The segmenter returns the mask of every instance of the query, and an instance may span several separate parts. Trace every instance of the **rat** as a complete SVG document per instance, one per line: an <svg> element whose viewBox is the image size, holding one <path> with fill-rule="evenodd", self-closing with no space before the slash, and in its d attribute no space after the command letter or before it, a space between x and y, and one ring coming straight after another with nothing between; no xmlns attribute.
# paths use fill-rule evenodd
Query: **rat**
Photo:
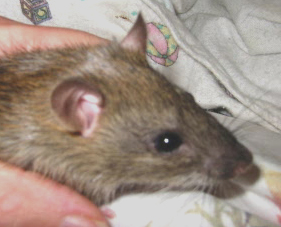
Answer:
<svg viewBox="0 0 281 227"><path fill-rule="evenodd" d="M244 173L252 163L251 151L238 142L236 138L213 117L200 107L195 101L192 95L173 84L149 66L145 56L147 35L144 21L140 15L132 28L120 43L114 42L107 45L95 46L86 45L44 50L38 50L3 56L0 60L0 160L43 175L72 188L85 196L99 206L106 204L125 194L137 192L153 193L160 190L173 191L185 191L198 187L206 187L219 182L225 182Z"/></svg>

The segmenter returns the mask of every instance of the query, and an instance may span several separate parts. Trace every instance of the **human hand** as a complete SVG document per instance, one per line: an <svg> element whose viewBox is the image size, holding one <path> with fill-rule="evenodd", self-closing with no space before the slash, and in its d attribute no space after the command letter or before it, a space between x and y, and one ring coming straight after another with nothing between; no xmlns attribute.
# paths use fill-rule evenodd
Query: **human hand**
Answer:
<svg viewBox="0 0 281 227"><path fill-rule="evenodd" d="M69 188L45 178L38 174L22 170L2 162L0 162L0 227L12 226L21 227L35 227L39 226L48 227L79 227L106 227L108 225L101 211L88 200ZM51 48L74 44L90 44L94 45L107 43L108 41L93 35L83 32L68 29L45 27L32 26L23 24L1 17L0 18L0 55L14 53L20 50L29 50L41 48Z"/></svg>
<svg viewBox="0 0 281 227"><path fill-rule="evenodd" d="M95 36L88 33L71 29L52 27L35 26L31 25L23 24L0 16L0 56L6 53L14 53L20 50L26 50L50 48L60 47L68 45L87 44L96 45L101 44L105 44L109 42L108 40Z"/></svg>

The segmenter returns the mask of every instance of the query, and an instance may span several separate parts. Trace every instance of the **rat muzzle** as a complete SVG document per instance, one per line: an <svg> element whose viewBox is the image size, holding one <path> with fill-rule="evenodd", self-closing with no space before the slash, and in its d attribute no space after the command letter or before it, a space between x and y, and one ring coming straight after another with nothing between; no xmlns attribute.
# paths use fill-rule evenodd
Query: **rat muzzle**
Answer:
<svg viewBox="0 0 281 227"><path fill-rule="evenodd" d="M247 148L240 144L236 144L238 145L234 148L230 148L226 149L222 152L220 152L220 155L213 156L206 159L203 164L203 172L206 173L209 177L220 180L228 180L237 176L244 174L248 169L251 166L253 159L252 155ZM217 151L213 153L218 153Z"/></svg>

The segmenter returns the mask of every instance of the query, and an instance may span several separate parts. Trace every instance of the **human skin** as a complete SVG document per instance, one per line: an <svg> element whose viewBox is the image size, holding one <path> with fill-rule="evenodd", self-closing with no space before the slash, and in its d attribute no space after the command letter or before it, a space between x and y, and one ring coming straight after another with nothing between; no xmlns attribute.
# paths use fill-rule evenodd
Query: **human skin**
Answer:
<svg viewBox="0 0 281 227"><path fill-rule="evenodd" d="M31 227L36 226L53 227L57 226L64 227L104 227L109 226L101 211L88 200L69 188L47 179L40 175L20 169L2 162L0 162L0 227L12 226L19 227ZM0 57L6 54L13 54L18 51L27 50L61 47L67 45L92 44L90 45L106 44L108 41L99 37L83 32L69 29L48 27L27 25L10 20L6 18L0 17Z"/></svg>

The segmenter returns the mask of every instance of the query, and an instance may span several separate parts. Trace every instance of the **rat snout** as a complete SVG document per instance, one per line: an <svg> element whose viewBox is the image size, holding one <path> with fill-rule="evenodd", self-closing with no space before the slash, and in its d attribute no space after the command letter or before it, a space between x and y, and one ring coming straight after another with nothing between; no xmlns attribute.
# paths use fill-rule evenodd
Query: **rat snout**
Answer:
<svg viewBox="0 0 281 227"><path fill-rule="evenodd" d="M249 168L252 164L253 160L253 157L251 153L247 148L242 145L239 144L239 152L235 153L237 154L237 162L236 166L234 170L234 176L238 176L245 173Z"/></svg>
<svg viewBox="0 0 281 227"><path fill-rule="evenodd" d="M229 152L223 152L223 154L219 156L214 157L210 157L204 162L203 167L203 171L210 177L221 180L227 180L243 174L247 171L250 166L251 166L253 158L251 153L244 146L240 145L239 145L239 149L232 149L227 151Z"/></svg>
<svg viewBox="0 0 281 227"><path fill-rule="evenodd" d="M245 173L250 165L250 163L243 161L234 161L230 160L226 161L218 160L219 159L215 160L209 160L204 163L203 170L208 176L217 179L223 180L227 180L242 174Z"/></svg>

